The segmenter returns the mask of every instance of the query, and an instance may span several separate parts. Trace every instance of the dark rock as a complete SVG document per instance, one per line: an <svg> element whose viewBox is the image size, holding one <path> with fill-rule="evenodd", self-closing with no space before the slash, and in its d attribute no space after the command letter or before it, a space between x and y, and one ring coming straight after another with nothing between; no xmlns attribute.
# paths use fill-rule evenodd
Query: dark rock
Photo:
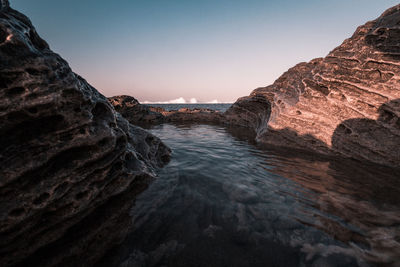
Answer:
<svg viewBox="0 0 400 267"><path fill-rule="evenodd" d="M104 96L71 70L67 63L58 55L52 52L46 42L40 38L27 17L8 7L8 1L2 0L0 14L0 200L0 266L10 266L24 262L34 266L29 259L41 261L37 255L48 255L47 251L52 251L52 258L37 266L52 266L62 262L66 265L91 265L108 248L121 240L124 230L111 230L120 215L114 199L129 199L131 205L135 196L146 187L153 177L153 167L161 166L168 161L170 150L156 137L135 126L131 125L117 113ZM78 241L60 242L68 239L78 230ZM86 250L91 252L84 258L78 255ZM99 237L107 234L107 243ZM115 215L109 209L116 209Z"/></svg>
<svg viewBox="0 0 400 267"><path fill-rule="evenodd" d="M156 111L152 111L148 106L142 105L133 97L125 95L117 96L108 98L109 102L113 105L116 110L123 115L123 117L128 119L130 123L137 125L143 125L147 124L160 123L164 121L163 115Z"/></svg>
<svg viewBox="0 0 400 267"><path fill-rule="evenodd" d="M161 167L168 163L170 159L171 150L157 137L151 134L139 127L134 126L130 124L123 118L124 123L129 126L128 135L128 141L133 145L140 156L140 159L146 161L150 165L154 167Z"/></svg>
<svg viewBox="0 0 400 267"><path fill-rule="evenodd" d="M0 10L4 10L9 8L9 1L7 0L0 0Z"/></svg>
<svg viewBox="0 0 400 267"><path fill-rule="evenodd" d="M275 81L272 85L254 90L250 96L239 99L226 113L230 123L247 126L257 131L257 140L269 144L304 149L326 154L334 154L373 162L390 166L400 167L400 149L393 149L400 146L400 26L400 4L384 12L379 18L358 28L351 38L347 39L324 58L318 58L306 63L301 63L290 69Z"/></svg>

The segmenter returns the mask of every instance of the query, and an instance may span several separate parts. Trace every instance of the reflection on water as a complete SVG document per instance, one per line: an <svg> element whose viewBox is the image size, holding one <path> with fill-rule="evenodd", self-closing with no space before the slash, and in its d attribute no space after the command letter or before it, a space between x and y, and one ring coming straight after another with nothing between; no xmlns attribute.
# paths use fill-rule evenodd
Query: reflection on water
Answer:
<svg viewBox="0 0 400 267"><path fill-rule="evenodd" d="M105 266L373 266L378 265L397 266L400 259L400 172L376 166L370 166L352 161L337 161L295 151L285 151L262 147L253 143L251 137L234 130L205 125L187 126L159 125L150 130L173 149L172 159L169 165L159 171L157 180L137 199L135 207L131 211L134 230L121 245L113 249L99 264Z"/></svg>

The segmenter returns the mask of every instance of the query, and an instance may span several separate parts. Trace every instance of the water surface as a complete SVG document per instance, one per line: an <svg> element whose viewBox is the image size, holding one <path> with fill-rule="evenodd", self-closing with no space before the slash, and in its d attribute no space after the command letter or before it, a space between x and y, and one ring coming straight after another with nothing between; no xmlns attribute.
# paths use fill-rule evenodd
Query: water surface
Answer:
<svg viewBox="0 0 400 267"><path fill-rule="evenodd" d="M138 197L131 211L133 230L124 243L108 253L101 263L104 266L380 266L396 266L400 260L400 173L387 168L345 160L339 161L291 150L285 151L259 146L252 141L252 137L239 131L216 126L196 125L173 125L165 124L154 127L150 131L161 138L173 150L171 163L158 171L158 177L148 189Z"/></svg>

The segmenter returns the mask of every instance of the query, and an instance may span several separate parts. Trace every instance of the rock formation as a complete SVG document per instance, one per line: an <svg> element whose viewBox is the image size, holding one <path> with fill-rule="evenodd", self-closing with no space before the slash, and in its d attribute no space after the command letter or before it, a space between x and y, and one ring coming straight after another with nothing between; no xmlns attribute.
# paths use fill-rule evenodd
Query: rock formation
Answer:
<svg viewBox="0 0 400 267"><path fill-rule="evenodd" d="M225 113L228 121L255 129L259 141L269 144L311 150L319 153L340 155L391 166L400 167L400 128L400 4L387 10L377 19L357 28L352 37L346 40L324 58L318 58L306 63L301 63L290 69L269 86L256 89L247 97L241 98Z"/></svg>
<svg viewBox="0 0 400 267"><path fill-rule="evenodd" d="M128 119L132 124L139 125L153 123L160 123L164 121L163 115L158 112L154 112L148 107L139 103L134 97L125 95L117 96L108 98L109 102L114 106L115 110L119 112L123 117Z"/></svg>
<svg viewBox="0 0 400 267"><path fill-rule="evenodd" d="M77 262L81 265L93 264L100 255L122 237L125 228L113 229L115 222L119 220L119 209L130 209L115 203L120 198L131 205L136 194L145 189L153 177L153 167L161 166L169 160L170 150L156 137L139 128L128 123L109 103L106 98L79 76L72 72L67 63L58 55L52 52L46 42L40 38L27 17L9 7L8 1L1 0L0 5L0 207L0 266L7 266L28 263L31 267L35 261L41 262L38 266L54 266L61 262L68 266ZM46 255L51 251L51 260L44 257L34 258L33 254ZM83 250L91 252L84 258L77 257ZM99 242L101 235L107 235L107 242ZM81 231L73 241L67 239ZM66 244L59 240L67 240Z"/></svg>
<svg viewBox="0 0 400 267"><path fill-rule="evenodd" d="M200 108L192 109L184 108L168 111L159 107L153 107L140 104L136 99L130 96L122 95L108 98L110 102L118 112L122 114L130 123L137 125L144 125L164 123L170 122L175 123L213 123L218 124L223 123L223 114L217 111L208 109Z"/></svg>

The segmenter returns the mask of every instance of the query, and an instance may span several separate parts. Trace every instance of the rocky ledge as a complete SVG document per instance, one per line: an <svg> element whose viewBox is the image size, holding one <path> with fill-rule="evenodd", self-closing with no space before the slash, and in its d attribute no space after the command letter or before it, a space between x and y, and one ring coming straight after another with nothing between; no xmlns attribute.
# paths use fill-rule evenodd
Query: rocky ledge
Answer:
<svg viewBox="0 0 400 267"><path fill-rule="evenodd" d="M78 75L72 72L66 61L50 50L46 42L40 38L27 17L9 7L8 1L1 0L0 5L0 194L0 266L53 266L59 264L75 266L91 265L111 246L120 241L128 227L115 227L115 222L126 222L120 215L129 213L128 203L132 205L136 195L145 189L154 176L154 168L163 166L169 160L170 150L156 137L136 126L129 124L110 104L105 97ZM88 251L86 258L79 257L82 250ZM100 238L107 235L107 242Z"/></svg>
<svg viewBox="0 0 400 267"><path fill-rule="evenodd" d="M133 96L121 95L108 98L110 102L118 112L122 114L130 123L137 125L144 125L164 123L172 122L173 123L214 123L218 124L223 123L224 117L222 113L214 110L201 108L195 109L182 108L178 110L174 110L168 111L159 107L153 107L140 104Z"/></svg>
<svg viewBox="0 0 400 267"><path fill-rule="evenodd" d="M247 97L241 98L225 113L233 122L238 121L243 125L253 128L257 133L257 140L269 144L311 150L319 153L340 155L391 166L400 167L400 128L400 4L389 9L378 18L359 27L353 35L332 51L324 58L318 58L306 63L301 63L290 69L269 86L256 89Z"/></svg>

